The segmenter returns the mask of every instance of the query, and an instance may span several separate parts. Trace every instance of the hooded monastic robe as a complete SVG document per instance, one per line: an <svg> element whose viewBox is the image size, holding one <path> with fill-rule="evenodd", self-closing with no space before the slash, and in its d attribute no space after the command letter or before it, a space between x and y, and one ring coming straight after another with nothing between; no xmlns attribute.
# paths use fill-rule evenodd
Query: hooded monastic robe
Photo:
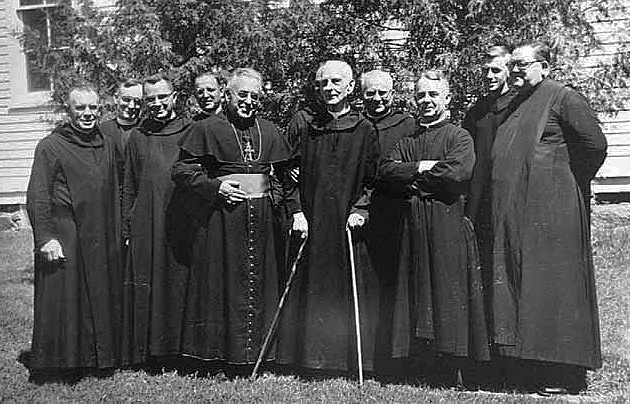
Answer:
<svg viewBox="0 0 630 404"><path fill-rule="evenodd" d="M502 354L512 357L596 368L601 366L599 326L587 206L589 183L603 162L606 152L606 143L595 114L580 94L556 82L546 79L521 97L525 99L498 130L492 153L492 202L494 245L493 250L493 297L494 341Z"/></svg>
<svg viewBox="0 0 630 404"><path fill-rule="evenodd" d="M302 110L295 115L290 125L289 133L300 168L299 182L301 205L309 226L309 239L289 297L286 303L279 336L278 363L313 369L345 371L356 367L356 353L354 319L348 244L345 228L349 215L355 211L354 205L364 196L365 186L370 185L375 177L378 157L378 138L372 124L359 113L350 112L336 119L324 111ZM364 365L366 370L374 368L371 362L373 347L368 330L375 328L369 324L370 316L361 315ZM361 304L366 301L366 292L371 293L373 288L364 284L359 271L358 285ZM365 256L357 253L356 257Z"/></svg>
<svg viewBox="0 0 630 404"><path fill-rule="evenodd" d="M402 139L381 166L379 182L390 183L391 187L400 186L405 196L401 208L403 217L400 256L397 263L395 286L390 292L394 294L389 300L394 303L391 325L390 355L394 358L412 357L422 343L429 342L435 352L461 357L467 357L485 360L490 359L481 290L481 275L476 259L473 231L464 215L463 196L474 165L473 141L467 131L446 121L428 127L421 126L414 136ZM430 169L418 174L418 163L423 160L434 160L438 162Z"/></svg>
<svg viewBox="0 0 630 404"><path fill-rule="evenodd" d="M188 280L181 353L208 360L221 360L231 364L250 364L256 362L262 342L272 320L278 300L278 260L276 246L280 235L276 232L274 216L280 213L280 204L289 204L290 212L297 211L297 201L288 190L276 190L281 185L271 179L272 170L279 178L291 157L290 148L274 123L261 118L243 120L228 114L220 114L197 123L189 136L181 146L180 161L173 168L173 178L178 184L178 191L191 191L201 198L194 224L188 230L191 234L190 276ZM241 203L230 205L218 193L222 181L228 179L236 180L249 197ZM271 361L275 358L275 350L272 346L266 358ZM204 171L195 171L194 165L202 166Z"/></svg>
<svg viewBox="0 0 630 404"><path fill-rule="evenodd" d="M136 125L123 125L118 122L116 118L102 122L99 126L99 129L104 137L111 139L115 146L116 154L116 162L119 180L119 186L122 188L124 181L124 163L126 147L132 130Z"/></svg>
<svg viewBox="0 0 630 404"><path fill-rule="evenodd" d="M189 132L190 124L182 118L176 118L164 123L147 119L131 133L127 147L125 165L125 181L123 191L123 235L129 242L124 284L125 310L123 337L123 364L135 364L144 362L147 358L179 354L180 350L186 280L188 275L187 266L178 259L167 235L167 212L175 185L171 178L171 169L179 155L180 144Z"/></svg>
<svg viewBox="0 0 630 404"><path fill-rule="evenodd" d="M65 262L47 262L36 252L35 265L35 278L34 327L30 366L35 369L48 368L108 368L116 365L119 348L119 335L121 319L121 258L120 213L114 144L105 139L96 128L91 134L83 134L67 124L57 128L37 144L27 195L27 207L34 234L35 252L52 239L59 241L66 258Z"/></svg>
<svg viewBox="0 0 630 404"><path fill-rule="evenodd" d="M491 165L491 152L498 127L503 123L511 111L516 92L512 90L501 95L491 94L478 100L475 104L467 113L462 125L464 129L468 130L474 141L476 159L467 195L466 208L466 214L473 222L478 244L484 290L484 303L486 307L486 316L489 328L491 324L491 314L489 309L491 305L492 268L492 238Z"/></svg>
<svg viewBox="0 0 630 404"><path fill-rule="evenodd" d="M368 325L374 325L375 340L374 363L377 372L390 372L392 369L386 369L386 360L391 356L387 346L391 338L391 332L390 321L393 314L394 302L390 299L394 294L390 292L395 286L402 231L403 208L404 202L398 190L389 188L387 184L377 182L371 195L368 209L369 217L365 231L366 248L369 257L363 261L372 267L360 269L365 276L367 271L374 271L376 279L369 301L374 303L376 307L365 307L374 318ZM401 111L393 110L384 116L376 117L367 116L374 126L378 134L380 153L381 157L387 157L399 141L414 134L415 124L414 119L407 113Z"/></svg>

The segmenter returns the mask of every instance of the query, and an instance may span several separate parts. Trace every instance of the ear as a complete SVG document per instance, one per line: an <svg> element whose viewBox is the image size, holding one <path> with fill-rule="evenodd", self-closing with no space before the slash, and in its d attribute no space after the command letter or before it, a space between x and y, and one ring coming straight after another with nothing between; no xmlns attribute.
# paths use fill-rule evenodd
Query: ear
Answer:
<svg viewBox="0 0 630 404"><path fill-rule="evenodd" d="M450 92L445 95L445 106L449 106L450 103L452 99Z"/></svg>
<svg viewBox="0 0 630 404"><path fill-rule="evenodd" d="M353 79L351 79L348 84L348 93L352 93L354 90L355 84L355 80Z"/></svg>
<svg viewBox="0 0 630 404"><path fill-rule="evenodd" d="M173 99L173 103L176 103L179 95L177 91L174 91L172 94Z"/></svg>

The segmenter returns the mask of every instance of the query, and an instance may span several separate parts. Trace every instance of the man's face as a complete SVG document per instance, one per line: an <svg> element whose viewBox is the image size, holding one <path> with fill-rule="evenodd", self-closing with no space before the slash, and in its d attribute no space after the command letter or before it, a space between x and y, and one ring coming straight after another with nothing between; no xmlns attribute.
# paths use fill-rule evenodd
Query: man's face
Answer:
<svg viewBox="0 0 630 404"><path fill-rule="evenodd" d="M134 86L128 87L121 86L118 93L115 98L118 118L130 122L134 122L138 120L140 115L142 102L143 92L142 85L139 84Z"/></svg>
<svg viewBox="0 0 630 404"><path fill-rule="evenodd" d="M207 113L214 113L220 104L221 100L221 89L215 77L211 76L200 76L195 81L195 97L201 109Z"/></svg>
<svg viewBox="0 0 630 404"><path fill-rule="evenodd" d="M431 80L423 77L416 83L415 97L420 113L423 122L432 122L441 118L445 112L448 105L451 99L448 89L447 83L443 80Z"/></svg>
<svg viewBox="0 0 630 404"><path fill-rule="evenodd" d="M535 50L529 46L524 46L514 50L510 64L510 79L514 87L519 88L526 88L535 86L542 81L548 72L549 66L547 62L538 60L535 57Z"/></svg>
<svg viewBox="0 0 630 404"><path fill-rule="evenodd" d="M68 103L68 113L73 126L83 132L89 132L93 130L96 124L100 111L100 105L98 95L91 91L85 91L73 91L70 95Z"/></svg>
<svg viewBox="0 0 630 404"><path fill-rule="evenodd" d="M231 83L231 87L227 91L227 105L229 110L234 114L244 119L247 119L253 117L258 109L260 100L261 84L258 80L252 77L240 77Z"/></svg>
<svg viewBox="0 0 630 404"><path fill-rule="evenodd" d="M166 120L171 117L175 105L177 94L173 90L170 84L166 80L161 80L154 84L146 83L144 87L144 101L148 111L149 116L153 119L158 120Z"/></svg>
<svg viewBox="0 0 630 404"><path fill-rule="evenodd" d="M484 82L485 80L486 87L489 92L503 92L508 89L507 83L509 75L509 70L507 64L507 57L494 57L490 59L487 59L485 64L483 66Z"/></svg>
<svg viewBox="0 0 630 404"><path fill-rule="evenodd" d="M328 63L318 70L315 83L317 91L325 105L330 106L336 106L344 102L354 89L354 81L350 72L339 63Z"/></svg>
<svg viewBox="0 0 630 404"><path fill-rule="evenodd" d="M372 116L378 116L388 113L391 108L393 101L393 91L391 81L378 76L376 77L371 77L364 81L362 95L367 113Z"/></svg>

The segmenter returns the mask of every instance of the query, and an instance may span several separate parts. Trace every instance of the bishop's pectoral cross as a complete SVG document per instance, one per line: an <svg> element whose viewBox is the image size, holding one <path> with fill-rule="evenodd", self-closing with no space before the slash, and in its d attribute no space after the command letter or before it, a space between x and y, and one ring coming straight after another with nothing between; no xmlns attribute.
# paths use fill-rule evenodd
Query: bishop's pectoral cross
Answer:
<svg viewBox="0 0 630 404"><path fill-rule="evenodd" d="M242 139L245 146L243 150L243 156L245 161L254 161L254 155L255 151L252 143L252 139L249 137L243 137Z"/></svg>

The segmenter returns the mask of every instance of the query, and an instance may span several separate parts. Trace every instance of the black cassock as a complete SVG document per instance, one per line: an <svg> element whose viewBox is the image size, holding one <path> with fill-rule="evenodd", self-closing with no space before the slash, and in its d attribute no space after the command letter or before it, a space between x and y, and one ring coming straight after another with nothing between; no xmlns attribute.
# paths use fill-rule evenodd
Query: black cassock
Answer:
<svg viewBox="0 0 630 404"><path fill-rule="evenodd" d="M65 263L48 263L37 255L35 261L35 294L33 339L30 366L36 368L112 367L116 365L119 348L121 275L120 210L116 170L114 145L102 137L98 129L89 135L82 134L67 124L54 130L52 134L41 140L36 147L33 166L27 192L27 208L33 229L36 252L48 241L55 239L61 244L66 259Z"/></svg>
<svg viewBox="0 0 630 404"><path fill-rule="evenodd" d="M467 131L445 121L429 127L421 127L414 136L402 139L381 166L379 181L404 190L406 195L402 207L402 238L397 261L391 266L396 278L387 300L393 303L393 316L390 323L391 340L386 344L392 358L411 357L428 341L435 352L461 357L489 359L489 353L481 290L481 275L476 258L473 230L464 215L463 195L475 161L472 139ZM438 160L430 170L418 174L418 162L423 160Z"/></svg>
<svg viewBox="0 0 630 404"><path fill-rule="evenodd" d="M99 129L104 137L111 139L115 146L116 154L116 162L119 179L119 186L122 188L124 181L124 167L125 151L131 132L136 125L121 125L115 118L103 122L99 125Z"/></svg>
<svg viewBox="0 0 630 404"><path fill-rule="evenodd" d="M300 193L301 205L309 225L309 240L290 295L287 301L279 333L278 363L314 369L345 371L356 367L356 352L352 295L349 264L349 253L345 230L348 217L364 195L364 186L372 181L375 175L378 156L378 138L372 124L359 113L351 112L336 119L327 113L302 110L295 115L290 126L290 136L300 167ZM372 356L369 330L373 328L367 323L375 316L371 313L361 318L365 327L363 357L369 360ZM361 301L366 301L365 289L360 285ZM373 363L364 362L366 370L372 369Z"/></svg>
<svg viewBox="0 0 630 404"><path fill-rule="evenodd" d="M171 178L171 169L179 155L180 143L189 132L190 126L184 119L176 118L164 124L147 119L131 133L126 151L125 170L125 181L123 189L123 235L129 242L124 282L123 364L141 363L151 356L165 356L179 353L181 341L181 329L187 273L187 266L178 259L167 237L167 213L175 185Z"/></svg>
<svg viewBox="0 0 630 404"><path fill-rule="evenodd" d="M580 366L586 368L601 367L601 355L598 314L589 226L590 182L603 162L606 152L606 140L599 126L596 115L581 94L547 78L529 92L520 96L522 102L498 130L492 151L493 275L493 339L501 354L518 358Z"/></svg>
<svg viewBox="0 0 630 404"><path fill-rule="evenodd" d="M292 192L285 189L273 178L280 178L291 156L288 144L275 125L269 121L259 118L243 121L219 115L199 121L182 146L180 161L173 168L173 177L178 184L178 192L193 192L199 199L196 213L188 219L191 246L190 255L191 271L188 279L182 343L182 353L207 360L214 359L236 364L248 364L256 361L262 341L273 317L278 300L278 267L277 246L279 242L274 219L282 203L288 204L292 213L296 208L295 185ZM241 187L251 197L232 207L218 193L221 182L226 179L240 181ZM272 347L266 359L273 360L276 355ZM195 164L202 166L204 171L196 171Z"/></svg>

